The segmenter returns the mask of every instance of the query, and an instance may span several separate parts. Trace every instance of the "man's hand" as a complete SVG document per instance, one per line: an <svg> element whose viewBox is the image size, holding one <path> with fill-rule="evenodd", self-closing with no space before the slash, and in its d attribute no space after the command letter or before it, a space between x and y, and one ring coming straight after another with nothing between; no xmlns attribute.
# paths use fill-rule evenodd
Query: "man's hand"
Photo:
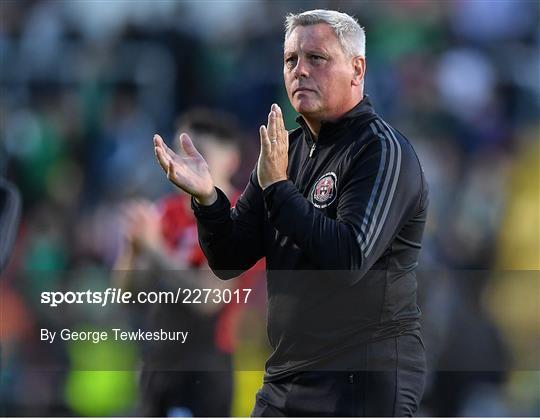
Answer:
<svg viewBox="0 0 540 420"><path fill-rule="evenodd" d="M161 223L161 218L158 210L154 204L146 200L138 200L127 203L124 207L122 212L123 232L127 243L131 246L133 251L137 254L144 250L154 249L161 250L163 246L162 242Z"/></svg>
<svg viewBox="0 0 540 420"><path fill-rule="evenodd" d="M217 194L214 185L207 163L201 155L196 149L188 135L184 133L180 137L180 153L176 154L173 150L169 148L158 134L154 135L154 146L155 154L168 179L179 188L191 195L202 205L210 205L217 200Z"/></svg>
<svg viewBox="0 0 540 420"><path fill-rule="evenodd" d="M261 149L258 161L257 170L258 181L263 190L272 184L278 181L287 179L288 155L288 133L284 126L282 111L277 104L273 104L268 117L268 128L263 125L260 128L260 133Z"/></svg>

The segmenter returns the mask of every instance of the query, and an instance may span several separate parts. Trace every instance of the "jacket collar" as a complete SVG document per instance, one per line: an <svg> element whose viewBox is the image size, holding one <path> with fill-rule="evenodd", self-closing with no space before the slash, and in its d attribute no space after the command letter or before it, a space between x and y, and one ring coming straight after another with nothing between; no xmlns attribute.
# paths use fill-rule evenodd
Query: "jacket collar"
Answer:
<svg viewBox="0 0 540 420"><path fill-rule="evenodd" d="M334 141L345 133L353 121L364 121L376 115L372 105L368 96L364 95L363 99L353 108L336 121L322 121L317 143L321 144ZM302 128L307 142L311 145L314 142L312 133L304 119L300 114L296 119L296 121Z"/></svg>

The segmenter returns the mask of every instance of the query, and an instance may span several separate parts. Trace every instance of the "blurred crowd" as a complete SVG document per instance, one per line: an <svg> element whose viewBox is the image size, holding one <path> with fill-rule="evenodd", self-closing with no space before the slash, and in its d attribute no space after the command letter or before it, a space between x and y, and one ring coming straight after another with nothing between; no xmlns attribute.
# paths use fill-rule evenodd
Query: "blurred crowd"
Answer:
<svg viewBox="0 0 540 420"><path fill-rule="evenodd" d="M137 401L136 350L127 346L105 350L120 355L129 370L77 370L78 361L93 352L88 346L52 346L50 354L35 354L32 343L46 319L36 294L43 290L80 285L106 289L121 246L120 213L125 200L141 199L156 200L173 191L153 157L152 135L157 132L172 144L180 114L199 106L230 112L240 120L242 161L232 183L241 191L258 155L258 130L274 101L283 107L288 129L295 128L295 113L288 102L282 80L283 21L286 13L317 8L337 9L355 15L367 33L366 91L379 114L410 139L419 155L430 186L430 211L418 277L430 376L420 414L438 416L540 416L540 196L540 7L537 1L492 0L432 1L415 0L377 1L111 1L1 1L0 6L0 174L17 185L23 198L23 216L12 260L0 279L0 415L133 415ZM233 415L247 415L256 386L239 373L235 380ZM259 299L255 315L245 322L244 329L264 329L264 299ZM104 310L79 315L78 323L100 323L111 314ZM240 345L238 357L254 357ZM58 369L34 369L30 366L48 364ZM264 341L264 330L251 334ZM264 295L264 281L258 286Z"/></svg>

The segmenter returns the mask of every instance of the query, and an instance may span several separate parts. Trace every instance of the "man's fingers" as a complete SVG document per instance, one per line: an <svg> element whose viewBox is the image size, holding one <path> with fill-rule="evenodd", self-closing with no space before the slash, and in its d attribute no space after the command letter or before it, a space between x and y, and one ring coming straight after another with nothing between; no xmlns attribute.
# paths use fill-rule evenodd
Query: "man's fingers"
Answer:
<svg viewBox="0 0 540 420"><path fill-rule="evenodd" d="M133 223L136 218L132 207L130 206L125 206L127 207L122 210L122 217L126 223Z"/></svg>
<svg viewBox="0 0 540 420"><path fill-rule="evenodd" d="M286 131L284 124L283 116L281 108L277 105L276 104L277 114L278 129L283 135L287 132Z"/></svg>
<svg viewBox="0 0 540 420"><path fill-rule="evenodd" d="M279 134L278 136L280 140L281 141L282 141L288 151L288 133L286 129L285 130L283 115L282 111L279 105L275 104L277 119L277 129Z"/></svg>
<svg viewBox="0 0 540 420"><path fill-rule="evenodd" d="M271 110L268 117L268 126L267 130L268 136L271 142L277 139L276 114L275 110Z"/></svg>
<svg viewBox="0 0 540 420"><path fill-rule="evenodd" d="M180 145L182 149L187 156L199 156L200 154L197 150L193 144L192 140L190 138L186 133L182 133L180 136Z"/></svg>
<svg viewBox="0 0 540 420"><path fill-rule="evenodd" d="M167 153L169 156L174 157L175 154L173 150L169 148L160 135L156 133L153 138L155 147L159 147L163 149L163 151Z"/></svg>
<svg viewBox="0 0 540 420"><path fill-rule="evenodd" d="M181 173L179 174L180 173L182 168L176 165L175 165L174 161L171 160L168 165L167 170L167 178L179 188L188 193L189 195L189 193L182 184L182 177ZM178 170L179 172L176 171Z"/></svg>
<svg viewBox="0 0 540 420"><path fill-rule="evenodd" d="M174 168L174 164L171 159L171 161L168 162L167 171L167 178L172 181L174 180L174 175L175 173Z"/></svg>
<svg viewBox="0 0 540 420"><path fill-rule="evenodd" d="M169 163L171 161L171 157L165 153L163 149L161 147L157 146L156 146L154 150L158 161L163 170L166 172L168 171Z"/></svg>
<svg viewBox="0 0 540 420"><path fill-rule="evenodd" d="M264 125L261 125L260 130L261 151L261 154L268 155L270 154L271 148L270 140L268 135L268 131Z"/></svg>
<svg viewBox="0 0 540 420"><path fill-rule="evenodd" d="M278 133L280 129L280 109L279 107L275 102L270 109L275 113L276 117L276 129Z"/></svg>
<svg viewBox="0 0 540 420"><path fill-rule="evenodd" d="M167 156L161 147L157 146L154 149L155 155L159 163L163 170L166 170L168 166L169 157Z"/></svg>

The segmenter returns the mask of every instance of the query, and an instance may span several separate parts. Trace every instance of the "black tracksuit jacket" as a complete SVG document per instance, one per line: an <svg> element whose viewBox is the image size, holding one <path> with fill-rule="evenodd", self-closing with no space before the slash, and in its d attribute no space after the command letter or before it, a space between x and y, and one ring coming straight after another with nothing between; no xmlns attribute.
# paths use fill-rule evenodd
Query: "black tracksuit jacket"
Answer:
<svg viewBox="0 0 540 420"><path fill-rule="evenodd" d="M289 133L288 180L276 182L263 191L259 186L255 168L243 193L233 209L226 196L218 189L218 200L210 206L200 206L192 199L192 205L198 224L199 241L213 271L222 279L234 277L253 266L260 258L267 257L268 335L273 351L266 364L266 381L273 381L298 371L329 366L337 369L348 368L361 344L405 334L419 335L420 311L416 302L416 269L426 217L428 188L418 159L409 141L377 116L366 95L361 102L337 122L323 122L316 143L302 117L297 118L300 127Z"/></svg>

